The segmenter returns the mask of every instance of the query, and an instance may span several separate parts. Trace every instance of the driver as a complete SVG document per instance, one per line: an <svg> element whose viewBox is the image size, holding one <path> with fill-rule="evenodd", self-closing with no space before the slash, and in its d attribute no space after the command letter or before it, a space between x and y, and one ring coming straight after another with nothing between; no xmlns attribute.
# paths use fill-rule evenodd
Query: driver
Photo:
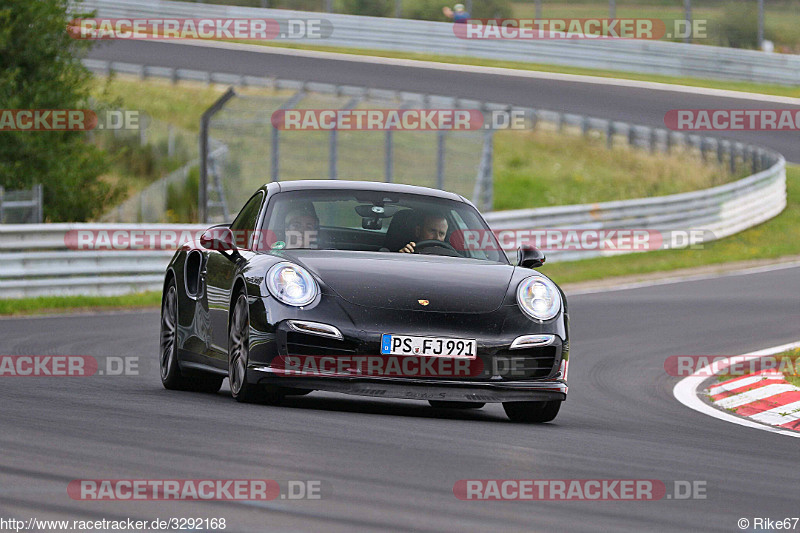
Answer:
<svg viewBox="0 0 800 533"><path fill-rule="evenodd" d="M319 220L312 204L296 206L290 210L285 217L285 235L286 241L284 246L288 249L309 248L318 249L318 241Z"/></svg>
<svg viewBox="0 0 800 533"><path fill-rule="evenodd" d="M447 234L448 226L447 219L441 215L433 213L426 213L421 216L415 228L415 238L417 241L432 240L436 240L444 242ZM415 253L416 241L411 241L399 250L400 253Z"/></svg>

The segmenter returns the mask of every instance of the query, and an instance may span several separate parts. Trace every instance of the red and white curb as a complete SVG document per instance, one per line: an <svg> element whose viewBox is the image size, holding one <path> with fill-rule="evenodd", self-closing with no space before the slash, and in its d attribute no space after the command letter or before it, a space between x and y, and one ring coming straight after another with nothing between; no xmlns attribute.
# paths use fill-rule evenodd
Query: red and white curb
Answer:
<svg viewBox="0 0 800 533"><path fill-rule="evenodd" d="M673 390L673 394L678 401L690 408L713 417L740 425L789 436L800 437L800 389L786 381L783 374L773 371L765 371L738 377L717 384L709 388L708 392L714 407L700 400L698 387L716 372L707 366L678 382ZM751 353L737 358L737 362L745 361L775 354L800 347L800 341ZM718 370L727 366L725 362L715 364ZM738 416L728 413L723 409L734 409Z"/></svg>

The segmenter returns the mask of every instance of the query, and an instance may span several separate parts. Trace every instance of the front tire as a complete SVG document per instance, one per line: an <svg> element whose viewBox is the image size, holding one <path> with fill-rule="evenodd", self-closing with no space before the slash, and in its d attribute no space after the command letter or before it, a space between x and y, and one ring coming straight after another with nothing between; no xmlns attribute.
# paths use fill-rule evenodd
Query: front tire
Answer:
<svg viewBox="0 0 800 533"><path fill-rule="evenodd" d="M215 375L189 377L182 375L178 361L177 354L178 298L175 280L171 279L162 300L160 346L160 372L162 384L167 390L179 390L212 393L218 392L224 378Z"/></svg>
<svg viewBox="0 0 800 533"><path fill-rule="evenodd" d="M554 401L507 402L503 402L503 407L508 417L514 422L531 423L542 423L549 422L555 419L559 411L562 401Z"/></svg>
<svg viewBox="0 0 800 533"><path fill-rule="evenodd" d="M282 396L275 390L250 383L247 380L247 370L249 359L249 310L246 295L242 292L238 296L231 311L228 354L229 368L228 374L231 394L237 401L245 403L266 403L279 404Z"/></svg>

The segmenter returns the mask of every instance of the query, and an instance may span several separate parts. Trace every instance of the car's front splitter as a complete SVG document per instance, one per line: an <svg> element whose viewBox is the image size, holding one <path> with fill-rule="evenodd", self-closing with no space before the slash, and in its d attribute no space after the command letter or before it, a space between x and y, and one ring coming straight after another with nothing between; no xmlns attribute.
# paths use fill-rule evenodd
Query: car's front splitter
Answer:
<svg viewBox="0 0 800 533"><path fill-rule="evenodd" d="M264 366L250 367L248 379L253 383L290 388L319 390L353 395L386 398L492 403L520 401L562 401L566 399L568 387L564 380L475 382L358 376L335 376L325 377L287 376L276 374L270 367Z"/></svg>

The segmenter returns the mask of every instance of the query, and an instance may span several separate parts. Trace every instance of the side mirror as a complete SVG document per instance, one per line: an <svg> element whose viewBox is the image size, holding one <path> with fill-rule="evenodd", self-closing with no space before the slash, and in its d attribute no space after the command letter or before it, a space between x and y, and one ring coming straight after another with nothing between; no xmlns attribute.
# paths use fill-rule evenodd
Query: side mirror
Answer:
<svg viewBox="0 0 800 533"><path fill-rule="evenodd" d="M235 239L232 230L226 226L214 226L205 231L200 238L200 243L204 248L214 250L221 252L231 252L231 256L238 256L239 254L235 243Z"/></svg>
<svg viewBox="0 0 800 533"><path fill-rule="evenodd" d="M517 251L517 264L522 267L529 268L536 268L542 266L546 260L545 254L537 248L531 245L522 245Z"/></svg>

